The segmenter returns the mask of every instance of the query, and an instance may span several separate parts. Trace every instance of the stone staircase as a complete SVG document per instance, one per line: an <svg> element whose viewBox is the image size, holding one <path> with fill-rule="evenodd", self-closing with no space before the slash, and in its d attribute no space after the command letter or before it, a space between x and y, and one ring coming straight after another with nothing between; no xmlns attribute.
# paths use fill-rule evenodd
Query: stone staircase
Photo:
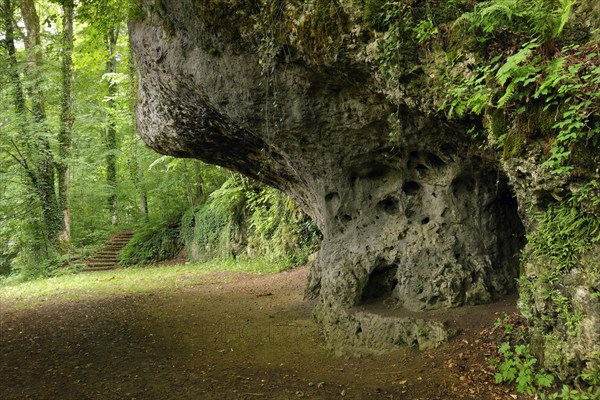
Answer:
<svg viewBox="0 0 600 400"><path fill-rule="evenodd" d="M90 272L115 269L119 267L119 253L131 239L134 233L131 231L123 231L112 236L103 247L103 248L84 261L79 262L84 265L82 272Z"/></svg>

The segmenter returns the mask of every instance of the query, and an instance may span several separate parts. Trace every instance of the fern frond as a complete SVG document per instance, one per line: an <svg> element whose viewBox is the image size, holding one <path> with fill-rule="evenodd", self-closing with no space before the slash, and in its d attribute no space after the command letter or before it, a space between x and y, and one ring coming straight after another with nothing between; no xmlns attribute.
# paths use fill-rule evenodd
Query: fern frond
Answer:
<svg viewBox="0 0 600 400"><path fill-rule="evenodd" d="M506 89L505 93L504 94L498 101L497 107L500 108L505 106L514 96L518 85L514 82L511 82Z"/></svg>
<svg viewBox="0 0 600 400"><path fill-rule="evenodd" d="M563 72L566 61L564 57L563 57L552 60L546 68L547 75L540 85L533 97L538 98L542 95L547 95L550 88L556 87L561 81L567 78L567 75Z"/></svg>
<svg viewBox="0 0 600 400"><path fill-rule="evenodd" d="M575 4L576 0L560 0L561 5L561 9L559 11L559 23L554 32L554 37L558 37L562 32L571 14L572 6Z"/></svg>
<svg viewBox="0 0 600 400"><path fill-rule="evenodd" d="M499 68L496 74L496 79L500 85L504 86L507 80L513 77L518 70L518 66L524 61L529 58L534 50L539 47L539 43L535 41L530 41L523 46L520 51L511 56L507 58L506 62Z"/></svg>

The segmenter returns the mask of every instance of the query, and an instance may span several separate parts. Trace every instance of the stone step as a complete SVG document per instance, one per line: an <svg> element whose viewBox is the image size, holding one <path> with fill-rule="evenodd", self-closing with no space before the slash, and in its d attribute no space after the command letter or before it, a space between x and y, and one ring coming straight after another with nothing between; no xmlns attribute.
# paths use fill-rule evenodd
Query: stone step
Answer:
<svg viewBox="0 0 600 400"><path fill-rule="evenodd" d="M77 262L72 262L71 264L84 265L83 272L86 272L115 269L120 267L119 262L119 253L129 242L134 235L134 233L130 231L125 231L113 235L99 251L86 260L77 260Z"/></svg>
<svg viewBox="0 0 600 400"><path fill-rule="evenodd" d="M119 251L114 251L116 252L100 252L95 254L94 257L99 257L104 258L108 257L110 258L117 257L117 259L119 255Z"/></svg>
<svg viewBox="0 0 600 400"><path fill-rule="evenodd" d="M107 261L98 261L90 260L85 263L86 267L105 266L116 266L119 264L118 263Z"/></svg>
<svg viewBox="0 0 600 400"><path fill-rule="evenodd" d="M108 266L104 267L85 268L80 272L89 272L104 271L116 269L116 267L114 266Z"/></svg>
<svg viewBox="0 0 600 400"><path fill-rule="evenodd" d="M107 242L110 243L119 243L117 244L125 243L129 242L132 238L115 238L117 239L112 239Z"/></svg>
<svg viewBox="0 0 600 400"><path fill-rule="evenodd" d="M117 254L125 247L123 246L119 246L121 247L117 247L103 248L102 249L97 252L99 253L112 253Z"/></svg>
<svg viewBox="0 0 600 400"><path fill-rule="evenodd" d="M109 258L95 257L91 259L90 259L85 262L85 264L96 263L109 263L118 264L120 260L118 260L120 259L115 257Z"/></svg>

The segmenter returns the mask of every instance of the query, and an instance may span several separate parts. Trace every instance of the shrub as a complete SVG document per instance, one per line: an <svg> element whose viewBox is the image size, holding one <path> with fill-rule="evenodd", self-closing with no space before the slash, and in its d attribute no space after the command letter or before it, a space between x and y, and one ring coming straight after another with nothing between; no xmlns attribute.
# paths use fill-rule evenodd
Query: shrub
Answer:
<svg viewBox="0 0 600 400"><path fill-rule="evenodd" d="M174 221L168 221L152 222L148 223L138 230L130 241L123 249L120 254L120 262L124 265L136 265L152 263L156 263L174 258L183 250L183 244L180 238L180 225L179 218Z"/></svg>

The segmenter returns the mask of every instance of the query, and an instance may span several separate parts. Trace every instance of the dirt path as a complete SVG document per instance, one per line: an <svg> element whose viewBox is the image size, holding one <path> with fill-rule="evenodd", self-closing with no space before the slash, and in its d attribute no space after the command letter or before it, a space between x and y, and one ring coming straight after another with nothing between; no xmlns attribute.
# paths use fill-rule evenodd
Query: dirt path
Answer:
<svg viewBox="0 0 600 400"><path fill-rule="evenodd" d="M186 283L181 289L99 300L37 307L33 310L18 310L5 304L0 311L0 399L336 399L441 399L470 398L474 399L513 398L491 383L484 358L487 338L479 333L502 313L514 311L514 296L498 304L468 309L461 315L452 316L457 324L463 323L463 332L450 343L434 351L422 352L406 349L382 356L355 358L334 358L325 350L311 317L312 304L303 301L302 296L307 270L302 269L269 276L215 273L210 284L195 284L194 277L180 278Z"/></svg>

